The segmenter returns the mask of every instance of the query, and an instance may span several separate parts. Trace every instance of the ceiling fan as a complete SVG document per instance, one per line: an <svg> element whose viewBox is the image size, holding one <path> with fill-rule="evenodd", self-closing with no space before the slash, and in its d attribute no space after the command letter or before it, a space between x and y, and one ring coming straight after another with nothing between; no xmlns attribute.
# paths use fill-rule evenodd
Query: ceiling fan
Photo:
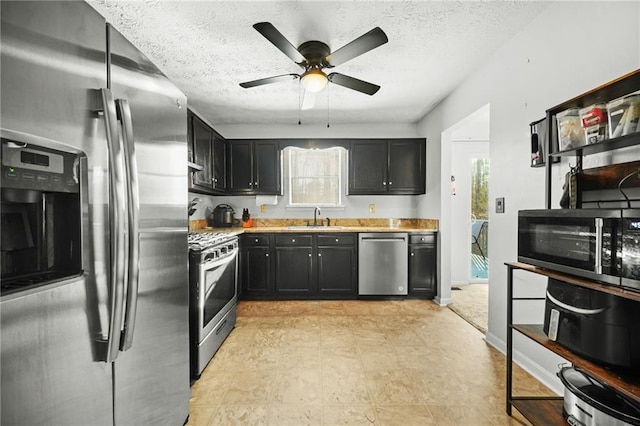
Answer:
<svg viewBox="0 0 640 426"><path fill-rule="evenodd" d="M315 40L303 42L296 49L270 22L261 22L252 25L257 31L304 70L301 74L291 73L240 83L241 88L249 88L299 78L302 86L305 90L305 94L301 109L307 109L313 107L316 93L322 91L329 82L369 95L373 95L379 90L380 86L346 75L334 72L327 74L322 70L337 66L378 47L388 42L388 38L382 29L377 27L359 37L332 53L327 44Z"/></svg>

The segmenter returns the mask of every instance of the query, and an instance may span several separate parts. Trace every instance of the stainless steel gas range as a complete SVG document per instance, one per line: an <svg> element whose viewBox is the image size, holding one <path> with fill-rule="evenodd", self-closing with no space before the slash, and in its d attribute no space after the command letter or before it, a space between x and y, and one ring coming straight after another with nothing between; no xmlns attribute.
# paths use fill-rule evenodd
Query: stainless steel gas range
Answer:
<svg viewBox="0 0 640 426"><path fill-rule="evenodd" d="M189 233L189 253L190 317L190 367L192 380L196 380L234 327L236 322L237 288L238 240L237 235L232 233L204 232L205 233Z"/></svg>

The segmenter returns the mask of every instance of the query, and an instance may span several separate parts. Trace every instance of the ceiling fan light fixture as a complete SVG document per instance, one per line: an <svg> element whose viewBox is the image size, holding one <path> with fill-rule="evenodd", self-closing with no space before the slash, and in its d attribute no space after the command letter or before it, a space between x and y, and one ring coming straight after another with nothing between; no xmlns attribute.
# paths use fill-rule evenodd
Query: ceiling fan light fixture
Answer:
<svg viewBox="0 0 640 426"><path fill-rule="evenodd" d="M313 93L317 93L321 91L327 86L328 79L325 73L318 69L312 68L305 72L301 77L301 84L305 90Z"/></svg>

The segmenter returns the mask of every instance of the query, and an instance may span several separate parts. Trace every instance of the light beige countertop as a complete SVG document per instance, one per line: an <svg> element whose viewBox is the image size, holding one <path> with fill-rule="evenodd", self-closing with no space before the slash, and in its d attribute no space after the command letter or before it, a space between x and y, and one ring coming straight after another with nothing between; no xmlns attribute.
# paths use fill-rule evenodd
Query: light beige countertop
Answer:
<svg viewBox="0 0 640 426"><path fill-rule="evenodd" d="M223 228L210 227L206 220L190 221L190 232L226 232L239 234L244 233L331 233L400 232L414 233L437 232L438 221L433 219L400 219L398 227L389 227L389 219L333 219L330 226L307 226L307 219L262 219L253 221L253 227L236 226ZM239 226L241 221L237 221Z"/></svg>

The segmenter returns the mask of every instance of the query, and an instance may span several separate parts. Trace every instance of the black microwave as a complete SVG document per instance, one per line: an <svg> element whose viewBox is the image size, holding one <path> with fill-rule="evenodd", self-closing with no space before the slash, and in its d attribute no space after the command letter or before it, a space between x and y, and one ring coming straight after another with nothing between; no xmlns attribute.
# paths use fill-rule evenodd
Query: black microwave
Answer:
<svg viewBox="0 0 640 426"><path fill-rule="evenodd" d="M613 285L619 285L640 292L640 209L550 209L546 210L519 210L518 221L518 261L557 271L579 276Z"/></svg>

